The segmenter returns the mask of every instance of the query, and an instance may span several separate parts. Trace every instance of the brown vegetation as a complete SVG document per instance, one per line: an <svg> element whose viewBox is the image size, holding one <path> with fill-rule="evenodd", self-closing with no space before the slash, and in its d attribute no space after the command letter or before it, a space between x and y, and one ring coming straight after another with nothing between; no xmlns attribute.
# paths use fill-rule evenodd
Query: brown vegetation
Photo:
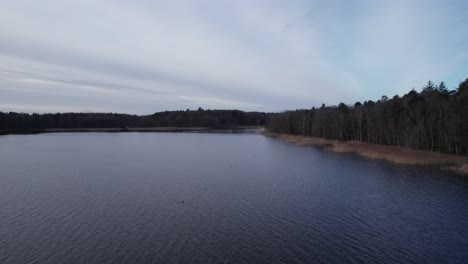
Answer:
<svg viewBox="0 0 468 264"><path fill-rule="evenodd" d="M276 138L289 143L293 143L299 146L318 146L337 153L356 153L362 156L373 159L380 159L399 164L420 165L432 165L445 166L457 172L468 174L468 158L463 156L459 156L434 152L415 150L403 147L389 146L368 143L355 141L341 142L336 140L332 140L316 137L300 136L267 132L263 132L264 135Z"/></svg>

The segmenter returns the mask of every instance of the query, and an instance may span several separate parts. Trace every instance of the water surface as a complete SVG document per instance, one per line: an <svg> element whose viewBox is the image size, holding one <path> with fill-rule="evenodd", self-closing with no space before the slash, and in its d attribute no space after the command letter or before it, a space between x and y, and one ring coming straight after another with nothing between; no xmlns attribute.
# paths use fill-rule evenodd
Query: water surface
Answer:
<svg viewBox="0 0 468 264"><path fill-rule="evenodd" d="M293 263L466 263L468 258L468 182L464 178L429 167L398 166L385 162L365 159L352 155L335 154L311 147L303 148L251 133L56 133L35 135L12 135L0 137L0 263Z"/></svg>

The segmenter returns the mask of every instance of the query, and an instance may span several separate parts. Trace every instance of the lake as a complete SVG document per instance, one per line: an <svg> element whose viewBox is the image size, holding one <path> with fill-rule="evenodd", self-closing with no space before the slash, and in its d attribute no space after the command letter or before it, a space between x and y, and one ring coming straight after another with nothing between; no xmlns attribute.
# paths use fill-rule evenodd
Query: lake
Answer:
<svg viewBox="0 0 468 264"><path fill-rule="evenodd" d="M363 158L350 154L338 154L311 147L299 147L253 133L60 133L0 136L0 263L24 264L29 263L250 263L468 263L468 179L430 167L404 166Z"/></svg>

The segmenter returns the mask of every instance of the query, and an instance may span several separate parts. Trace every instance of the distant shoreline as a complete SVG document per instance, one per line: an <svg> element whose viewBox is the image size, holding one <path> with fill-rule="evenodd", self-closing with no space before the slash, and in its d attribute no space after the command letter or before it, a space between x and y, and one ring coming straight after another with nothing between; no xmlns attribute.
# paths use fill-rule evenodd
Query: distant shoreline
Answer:
<svg viewBox="0 0 468 264"><path fill-rule="evenodd" d="M140 127L118 128L63 128L41 129L35 129L13 130L0 130L0 135L23 134L33 134L52 133L75 132L116 132L114 133L123 132L197 132L218 130L229 129L239 130L244 129L260 129L264 126L224 126L222 127Z"/></svg>
<svg viewBox="0 0 468 264"><path fill-rule="evenodd" d="M330 151L338 153L354 153L367 158L384 160L398 164L417 165L435 165L440 167L443 169L449 169L462 174L468 174L468 157L447 154L435 152L416 150L402 147L381 145L355 141L341 142L337 140L331 140L323 138L295 135L283 134L267 132L261 132L259 133L269 137L276 138L285 142L292 143L301 146L318 146Z"/></svg>

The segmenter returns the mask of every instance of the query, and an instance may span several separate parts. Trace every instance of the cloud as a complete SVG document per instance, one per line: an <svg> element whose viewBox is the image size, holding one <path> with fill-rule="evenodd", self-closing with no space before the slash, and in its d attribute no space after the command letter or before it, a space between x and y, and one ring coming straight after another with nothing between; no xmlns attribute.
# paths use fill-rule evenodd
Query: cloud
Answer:
<svg viewBox="0 0 468 264"><path fill-rule="evenodd" d="M109 108L102 108L91 106L79 106L78 108L75 106L60 105L54 104L55 105L45 104L12 104L4 103L0 102L0 106L3 112L7 112L11 111L15 112L34 113L63 113L76 112L89 113L114 112L109 110Z"/></svg>
<svg viewBox="0 0 468 264"><path fill-rule="evenodd" d="M402 93L430 78L440 81L445 77L459 76L466 61L465 43L468 37L464 26L468 17L460 10L467 5L460 1L439 2L435 1L290 1L94 1L86 0L75 2L46 0L35 2L18 0L6 3L0 11L0 100L3 104L23 106L38 104L45 107L63 106L80 111L83 107L141 114L165 110L193 108L240 108L246 110L275 111L337 103L376 98L383 94ZM460 81L448 79L449 85Z"/></svg>

